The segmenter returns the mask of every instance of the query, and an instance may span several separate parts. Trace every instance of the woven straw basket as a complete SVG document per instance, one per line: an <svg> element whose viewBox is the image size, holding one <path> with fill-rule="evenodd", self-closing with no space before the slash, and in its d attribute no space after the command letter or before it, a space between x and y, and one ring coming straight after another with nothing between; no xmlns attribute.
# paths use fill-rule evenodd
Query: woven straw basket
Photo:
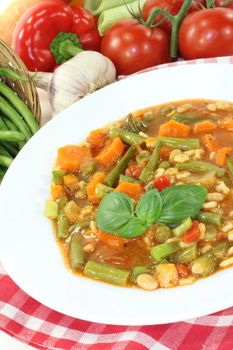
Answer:
<svg viewBox="0 0 233 350"><path fill-rule="evenodd" d="M11 87L16 93L28 106L31 110L35 116L38 122L40 123L41 114L41 110L38 96L35 85L32 81L28 82L14 81L7 78L3 78L7 85ZM17 55L5 42L0 39L0 67L7 67L12 69L24 77L29 77L27 69L25 65Z"/></svg>

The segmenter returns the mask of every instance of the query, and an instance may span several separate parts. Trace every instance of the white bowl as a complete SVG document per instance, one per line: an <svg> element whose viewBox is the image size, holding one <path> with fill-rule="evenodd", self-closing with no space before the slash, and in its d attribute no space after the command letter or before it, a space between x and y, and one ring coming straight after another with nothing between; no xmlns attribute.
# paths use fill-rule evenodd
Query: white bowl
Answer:
<svg viewBox="0 0 233 350"><path fill-rule="evenodd" d="M113 84L85 98L66 110L41 129L28 143L16 158L4 179L0 188L0 258L10 276L29 295L53 309L68 315L86 320L110 324L127 325L143 325L175 322L215 312L233 305L233 269L229 268L188 286L147 292L139 289L120 288L74 275L67 270L55 241L51 223L44 217L44 203L50 196L49 191L51 176L57 150L60 146L79 143L84 140L90 131L119 119L131 111L165 102L191 98L202 98L233 101L233 65L203 64L205 65L189 65L144 73Z"/></svg>

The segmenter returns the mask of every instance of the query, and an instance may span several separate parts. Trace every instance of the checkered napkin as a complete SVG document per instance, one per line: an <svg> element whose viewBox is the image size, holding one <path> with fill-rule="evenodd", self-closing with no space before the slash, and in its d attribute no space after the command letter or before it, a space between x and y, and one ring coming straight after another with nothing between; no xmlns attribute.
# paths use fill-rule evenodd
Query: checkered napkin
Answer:
<svg viewBox="0 0 233 350"><path fill-rule="evenodd" d="M57 349L64 350L183 350L233 350L233 307L217 313L183 322L152 326L118 326L93 323L73 318L57 312L41 304L26 294L12 281L10 277L4 274L0 274L0 330L4 331L16 339L32 346L38 349L47 350ZM225 57L221 58L205 59L190 61L183 61L166 64L148 69L150 70L172 66L198 63L228 63L233 64L233 57Z"/></svg>

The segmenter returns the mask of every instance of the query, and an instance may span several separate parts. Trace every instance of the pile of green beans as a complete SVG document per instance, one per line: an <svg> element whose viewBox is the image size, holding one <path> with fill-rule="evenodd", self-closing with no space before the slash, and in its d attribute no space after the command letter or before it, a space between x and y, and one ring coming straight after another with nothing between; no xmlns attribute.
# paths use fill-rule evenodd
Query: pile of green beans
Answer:
<svg viewBox="0 0 233 350"><path fill-rule="evenodd" d="M39 127L35 117L24 101L16 95L15 91L0 80L0 180L3 178L7 170L18 153L29 139L38 131ZM27 81L27 79L18 75L16 72L8 68L0 67L0 76L4 76L16 80Z"/></svg>

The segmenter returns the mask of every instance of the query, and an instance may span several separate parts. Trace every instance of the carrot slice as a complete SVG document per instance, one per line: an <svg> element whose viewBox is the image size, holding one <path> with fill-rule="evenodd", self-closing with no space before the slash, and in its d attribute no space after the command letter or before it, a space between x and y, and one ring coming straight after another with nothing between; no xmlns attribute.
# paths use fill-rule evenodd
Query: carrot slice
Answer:
<svg viewBox="0 0 233 350"><path fill-rule="evenodd" d="M204 133L209 132L214 130L218 127L216 123L212 122L213 121L205 120L207 121L202 121L195 124L193 130L194 134Z"/></svg>
<svg viewBox="0 0 233 350"><path fill-rule="evenodd" d="M203 144L207 149L207 150L211 152L215 151L219 148L219 144L217 140L214 136L210 134L207 134L203 136L202 140Z"/></svg>
<svg viewBox="0 0 233 350"><path fill-rule="evenodd" d="M233 117L231 116L227 116L229 117L226 117L219 121L218 124L220 127L225 129L229 131L233 131Z"/></svg>
<svg viewBox="0 0 233 350"><path fill-rule="evenodd" d="M136 200L138 200L141 196L143 192L143 189L141 185L142 184L136 183L123 182L119 184L115 190L115 191L124 193L128 195L130 197Z"/></svg>
<svg viewBox="0 0 233 350"><path fill-rule="evenodd" d="M220 149L219 149L216 154L215 161L218 166L224 166L226 165L226 161L227 155L231 155L232 154L232 150L233 150L231 147L224 147Z"/></svg>
<svg viewBox="0 0 233 350"><path fill-rule="evenodd" d="M65 193L63 187L60 185L52 184L50 189L51 195L53 200L56 200L60 198L65 195Z"/></svg>
<svg viewBox="0 0 233 350"><path fill-rule="evenodd" d="M101 164L105 165L113 162L119 158L120 158L124 151L125 147L124 143L123 143L119 137L116 137L109 143L105 145L105 146L99 153L96 157L96 160L100 162Z"/></svg>
<svg viewBox="0 0 233 350"><path fill-rule="evenodd" d="M75 171L79 170L80 165L85 158L87 157L91 157L91 153L89 149L87 148L75 145L68 145L58 149L57 165L63 169L69 171Z"/></svg>
<svg viewBox="0 0 233 350"><path fill-rule="evenodd" d="M118 236L117 236L113 234L107 233L103 231L99 231L98 236L98 240L104 243L113 247L118 247L122 246L129 241L128 240L128 239Z"/></svg>
<svg viewBox="0 0 233 350"><path fill-rule="evenodd" d="M178 122L174 120L170 120L170 121L166 123L161 125L159 130L159 134L160 136L175 137L179 137L183 138L184 137L188 137L191 129L190 128L190 127L182 123Z"/></svg>
<svg viewBox="0 0 233 350"><path fill-rule="evenodd" d="M96 148L104 146L104 145L106 142L107 138L107 134L105 130L106 129L101 128L99 129L98 129L91 131L87 139L87 140L90 144L92 148Z"/></svg>
<svg viewBox="0 0 233 350"><path fill-rule="evenodd" d="M96 197L95 192L96 185L99 183L103 183L103 182L105 178L105 174L103 172L99 172L95 174L94 175L87 186L87 195L90 202L94 204L98 204L100 201L100 199Z"/></svg>

